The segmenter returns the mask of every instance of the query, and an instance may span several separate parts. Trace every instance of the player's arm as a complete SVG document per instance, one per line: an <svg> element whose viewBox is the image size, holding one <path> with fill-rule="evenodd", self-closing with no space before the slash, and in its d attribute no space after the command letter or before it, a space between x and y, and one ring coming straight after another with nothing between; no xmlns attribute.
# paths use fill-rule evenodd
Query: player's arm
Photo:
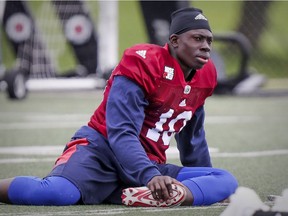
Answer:
<svg viewBox="0 0 288 216"><path fill-rule="evenodd" d="M147 155L139 140L139 136L145 116L144 110L148 103L145 98L143 90L136 84L123 76L115 76L108 98L106 111L107 131L109 143L115 155L126 174L127 179L125 179L129 184L133 184L138 186L145 185L155 176L159 176L161 175L156 166L152 164Z"/></svg>
<svg viewBox="0 0 288 216"><path fill-rule="evenodd" d="M111 148L126 174L124 179L125 183L137 186L146 185L152 192L154 199L159 200L167 200L171 196L172 190L171 184L177 182L176 180L168 176L162 176L157 167L151 162L146 153L139 140L139 135L144 119L144 109L147 104L142 89L137 85L123 76L115 76L108 99L106 115L108 137Z"/></svg>
<svg viewBox="0 0 288 216"><path fill-rule="evenodd" d="M182 129L180 133L175 135L175 137L180 154L180 159L183 166L189 166L208 167L212 166L208 149L208 147L205 135L204 124L205 114L204 107L202 106L197 109L193 116L191 120L187 122L186 126Z"/></svg>

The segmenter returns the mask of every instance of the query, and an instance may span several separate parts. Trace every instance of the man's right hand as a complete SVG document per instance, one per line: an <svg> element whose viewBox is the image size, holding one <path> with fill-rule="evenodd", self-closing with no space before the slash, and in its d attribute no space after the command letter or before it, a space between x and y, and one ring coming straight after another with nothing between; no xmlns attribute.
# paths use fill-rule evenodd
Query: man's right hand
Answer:
<svg viewBox="0 0 288 216"><path fill-rule="evenodd" d="M178 184L182 185L182 183L181 183L175 179L170 177L171 176L155 176L148 182L147 187L151 190L153 198L156 200L158 200L161 202L168 200L169 198L173 196L172 184Z"/></svg>

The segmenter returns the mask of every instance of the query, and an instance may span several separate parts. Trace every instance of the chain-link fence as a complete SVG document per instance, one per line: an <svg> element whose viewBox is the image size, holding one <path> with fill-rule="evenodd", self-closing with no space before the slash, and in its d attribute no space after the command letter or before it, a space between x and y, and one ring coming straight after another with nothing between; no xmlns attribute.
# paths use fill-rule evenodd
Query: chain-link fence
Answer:
<svg viewBox="0 0 288 216"><path fill-rule="evenodd" d="M221 34L233 31L237 31L243 33L249 40L251 44L251 50L249 62L249 67L254 68L261 74L271 77L288 77L288 29L285 22L288 18L287 12L288 8L288 2L284 1L195 1L191 0L190 5L203 9L204 13L208 18L214 34ZM148 42L147 30L145 30L145 24L139 1L119 1L119 16L118 21L119 27L119 57L125 48L136 43ZM222 56L228 74L237 73L241 63L239 50L229 43L225 44L223 43L217 44L215 41L215 48ZM35 20L43 20L43 16L37 18L38 14L45 15L49 8L42 6L48 2L29 1L28 5L36 19ZM97 25L98 1L93 2L87 1L86 5L93 19L97 32ZM11 59L11 51L4 40L2 52L5 63ZM41 24L40 29L45 37L51 36L51 32L46 33L43 29L47 24ZM66 59L72 58L64 53L60 54L61 63L67 61ZM64 64L64 69L74 61L68 61L69 64ZM55 16L55 14L51 13L47 17ZM44 12L38 12L44 8Z"/></svg>
<svg viewBox="0 0 288 216"><path fill-rule="evenodd" d="M250 43L250 51L249 67L250 67L269 78L270 77L288 77L288 29L285 21L288 20L288 2L284 1L228 1L222 2L215 1L204 2L192 1L191 4L201 7L208 16L214 32L216 34L224 34L231 31L235 31L241 33L246 36ZM235 49L235 47L227 44L222 44L220 45L215 42L215 47L221 54L225 60L228 74L235 73L236 68L235 62L239 62L239 50Z"/></svg>

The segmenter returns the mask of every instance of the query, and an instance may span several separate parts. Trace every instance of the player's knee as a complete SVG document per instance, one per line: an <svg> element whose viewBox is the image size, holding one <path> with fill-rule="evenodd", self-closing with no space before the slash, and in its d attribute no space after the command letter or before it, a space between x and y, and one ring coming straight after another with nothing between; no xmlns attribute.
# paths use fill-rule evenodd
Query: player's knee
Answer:
<svg viewBox="0 0 288 216"><path fill-rule="evenodd" d="M54 176L55 177L49 177L45 179L42 180L41 185L42 183L42 188L45 190L46 202L51 205L72 205L77 204L77 203L80 199L81 195L79 190L73 183L66 179L62 177L58 177ZM45 187L49 188L51 189L45 189L47 188Z"/></svg>
<svg viewBox="0 0 288 216"><path fill-rule="evenodd" d="M44 195L43 202L41 202L45 205L54 205L59 206L72 205L77 204L80 198L78 194L72 193L65 191L64 192L60 191L49 191L45 194Z"/></svg>
<svg viewBox="0 0 288 216"><path fill-rule="evenodd" d="M236 190L238 186L238 182L236 178L229 172L225 170L220 169L216 169L218 170L218 175L217 173L218 177L220 175L223 181L223 187L224 185L227 192L228 196L229 195L233 194Z"/></svg>
<svg viewBox="0 0 288 216"><path fill-rule="evenodd" d="M13 204L28 205L55 205L59 206L66 205L72 205L77 203L81 197L80 192L72 183L64 178L58 177L51 177L44 179L33 177L18 177L14 179L9 188L9 199Z"/></svg>

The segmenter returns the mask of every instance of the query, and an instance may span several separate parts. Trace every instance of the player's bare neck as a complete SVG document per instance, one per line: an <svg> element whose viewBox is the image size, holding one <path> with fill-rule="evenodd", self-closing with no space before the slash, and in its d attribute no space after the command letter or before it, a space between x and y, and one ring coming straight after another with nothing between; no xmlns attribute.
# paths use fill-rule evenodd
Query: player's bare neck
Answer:
<svg viewBox="0 0 288 216"><path fill-rule="evenodd" d="M190 72L189 71L185 77L185 81L187 82L191 81L194 76L196 72L195 68L194 70L193 68Z"/></svg>
<svg viewBox="0 0 288 216"><path fill-rule="evenodd" d="M195 74L196 70L190 68L184 64L181 60L181 59L178 58L170 42L169 45L169 51L172 57L174 57L178 62L183 72L184 77L186 81L187 82L191 81Z"/></svg>

